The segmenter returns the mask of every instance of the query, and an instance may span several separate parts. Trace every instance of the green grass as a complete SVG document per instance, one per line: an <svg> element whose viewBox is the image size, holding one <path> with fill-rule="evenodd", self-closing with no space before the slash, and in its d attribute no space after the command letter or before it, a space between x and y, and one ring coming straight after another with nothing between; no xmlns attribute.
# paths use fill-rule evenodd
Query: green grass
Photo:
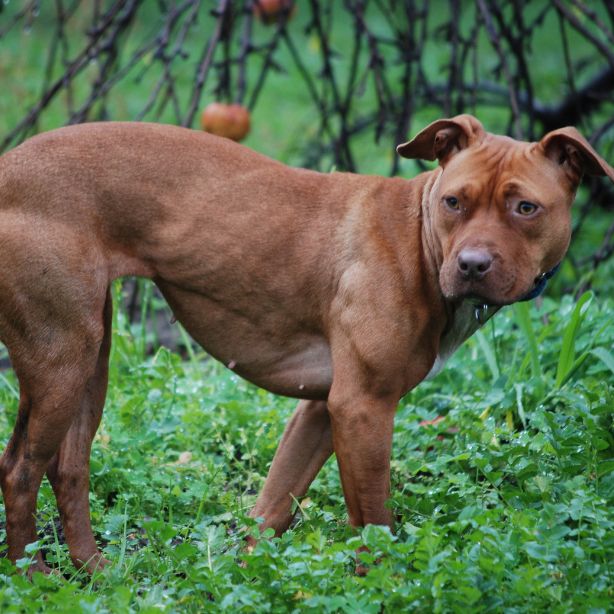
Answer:
<svg viewBox="0 0 614 614"><path fill-rule="evenodd" d="M97 538L114 566L104 575L93 580L74 571L55 533L56 506L48 483L42 486L39 502L42 548L63 577L35 577L31 583L15 572L7 560L0 560L0 610L9 612L44 611L263 611L370 612L408 610L423 612L507 611L608 612L614 597L614 433L611 409L614 405L612 302L592 300L589 295L575 305L569 296L558 302L546 299L540 310L531 305L524 316L507 307L460 350L437 379L422 384L402 401L397 417L392 468L393 494L390 504L397 517L397 534L373 526L357 533L348 528L336 466L331 459L302 503L296 526L281 538L262 541L250 555L243 550L244 532L257 530L246 516L264 477L294 401L271 395L244 382L213 361L185 360L165 349L144 358L141 326L129 330L123 317L118 318L114 341L114 362L105 416L92 453L92 514ZM15 415L15 379L7 372L0 383L0 438L8 438ZM354 575L355 549L365 543L372 552L360 555L372 567L365 578ZM445 415L436 426L420 427L419 421ZM540 351L532 356L531 335Z"/></svg>

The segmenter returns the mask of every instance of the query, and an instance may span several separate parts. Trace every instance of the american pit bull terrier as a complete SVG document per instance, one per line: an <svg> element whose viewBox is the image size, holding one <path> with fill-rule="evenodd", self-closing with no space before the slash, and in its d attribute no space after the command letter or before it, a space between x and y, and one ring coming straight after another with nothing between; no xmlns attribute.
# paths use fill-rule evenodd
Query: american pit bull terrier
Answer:
<svg viewBox="0 0 614 614"><path fill-rule="evenodd" d="M0 462L10 560L21 558L25 545L36 540L36 495L45 472L54 490L73 563L91 570L105 564L91 530L88 502L90 447L103 411L111 333L110 282L130 274L154 279L178 319L209 353L246 379L273 392L302 399L285 432L252 515L280 534L291 522L292 497L302 497L328 456L336 454L351 525L393 523L385 503L389 495L389 465L394 414L399 398L429 375L478 327L483 304L494 309L533 296L565 254L570 238L570 208L582 173L614 177L614 171L573 127L556 130L533 144L487 133L474 117L463 115L434 122L397 150L403 157L439 161L439 167L410 180L338 173L325 174L288 167L225 139L175 127L134 123L100 123L68 127L34 137L0 158L0 336L6 345L20 385L19 411L14 431ZM40 556L34 568L49 571Z"/></svg>

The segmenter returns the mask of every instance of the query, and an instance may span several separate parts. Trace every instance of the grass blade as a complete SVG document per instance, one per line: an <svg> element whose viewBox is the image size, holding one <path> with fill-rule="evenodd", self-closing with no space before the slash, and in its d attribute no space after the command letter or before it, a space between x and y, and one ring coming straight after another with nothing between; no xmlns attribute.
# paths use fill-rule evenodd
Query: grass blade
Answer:
<svg viewBox="0 0 614 614"><path fill-rule="evenodd" d="M594 296L592 292L588 291L583 294L578 301L571 315L570 320L565 329L563 336L562 345L557 366L555 382L555 387L560 388L566 380L568 375L574 366L575 350L576 339L582 322Z"/></svg>
<svg viewBox="0 0 614 614"><path fill-rule="evenodd" d="M524 411L523 398L522 400L523 392L523 384L515 384L514 388L516 392L516 406L518 415L522 423L524 429L527 430L527 424L526 415Z"/></svg>
<svg viewBox="0 0 614 614"><path fill-rule="evenodd" d="M528 353L530 360L532 375L539 378L543 375L540 363L537 338L531 322L530 313L530 308L528 302L521 302L513 305L514 314L516 318L517 322L525 337L528 345Z"/></svg>
<svg viewBox="0 0 614 614"><path fill-rule="evenodd" d="M7 388L15 399L19 400L20 396L19 391L13 385L6 377L3 373L0 373L0 380Z"/></svg>
<svg viewBox="0 0 614 614"><path fill-rule="evenodd" d="M599 347L592 350L591 349L591 353L598 358L614 373L614 355L605 348L603 347Z"/></svg>
<svg viewBox="0 0 614 614"><path fill-rule="evenodd" d="M493 346L489 341L481 330L477 330L475 334L479 345L485 356L486 361L492 375L494 381L498 379L500 375L500 371L497 362Z"/></svg>

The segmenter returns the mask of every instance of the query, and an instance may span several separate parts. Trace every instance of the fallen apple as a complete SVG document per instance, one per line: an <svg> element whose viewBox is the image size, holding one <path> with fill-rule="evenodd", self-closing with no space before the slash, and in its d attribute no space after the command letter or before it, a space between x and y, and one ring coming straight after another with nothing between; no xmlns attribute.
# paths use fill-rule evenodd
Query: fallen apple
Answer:
<svg viewBox="0 0 614 614"><path fill-rule="evenodd" d="M281 19L289 20L295 12L296 6L294 0L254 0L253 9L255 14L263 23L268 25L277 23Z"/></svg>
<svg viewBox="0 0 614 614"><path fill-rule="evenodd" d="M213 134L231 139L235 141L240 141L246 137L250 129L250 115L247 108L239 104L229 104L214 102L208 105L203 111L201 117L201 125L203 130Z"/></svg>

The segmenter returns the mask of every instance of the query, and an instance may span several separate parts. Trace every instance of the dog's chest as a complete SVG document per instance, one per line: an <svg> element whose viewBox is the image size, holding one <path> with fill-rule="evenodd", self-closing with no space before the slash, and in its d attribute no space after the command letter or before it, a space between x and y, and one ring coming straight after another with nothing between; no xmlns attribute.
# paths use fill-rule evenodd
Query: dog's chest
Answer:
<svg viewBox="0 0 614 614"><path fill-rule="evenodd" d="M443 334L440 341L439 350L436 358L431 369L425 379L430 379L436 376L443 368L447 361L463 342L467 339L489 319L495 314L498 309L494 307L488 307L486 311L482 313L479 319L476 315L476 307L474 303L470 301L464 301L454 314L452 322Z"/></svg>

